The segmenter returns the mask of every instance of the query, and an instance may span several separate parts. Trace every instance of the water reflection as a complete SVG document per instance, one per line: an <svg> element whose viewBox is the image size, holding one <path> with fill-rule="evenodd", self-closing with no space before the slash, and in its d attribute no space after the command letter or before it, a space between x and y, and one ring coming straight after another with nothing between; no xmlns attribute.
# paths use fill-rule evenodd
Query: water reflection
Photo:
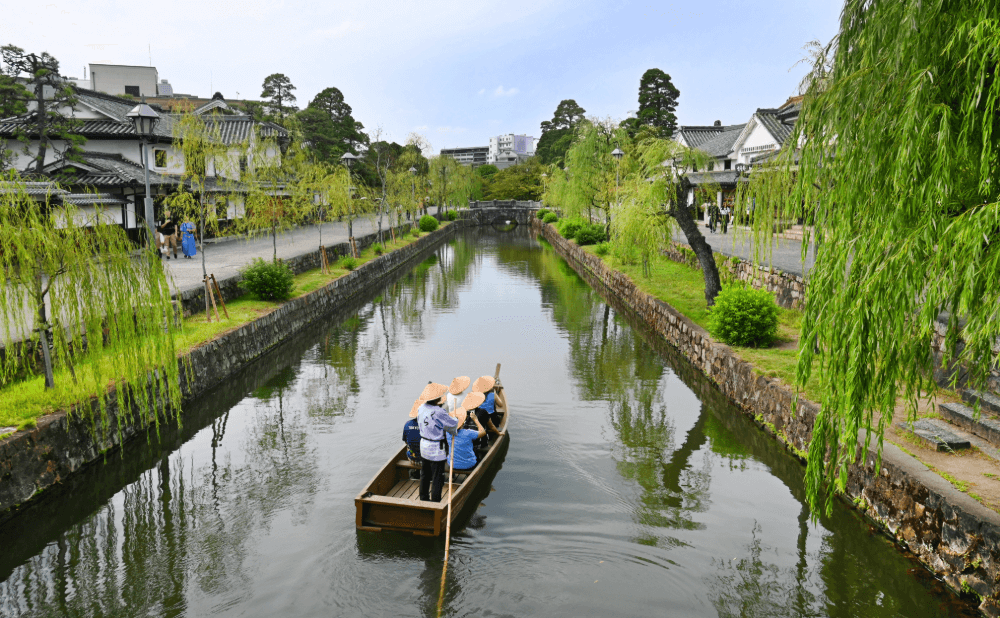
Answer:
<svg viewBox="0 0 1000 618"><path fill-rule="evenodd" d="M412 399L425 380L490 372L499 359L513 404L510 456L488 474L455 531L445 597L445 615L599 615L938 616L959 614L964 608L907 573L912 564L844 508L813 526L805 515L801 466L739 413L675 351L648 336L626 311L587 286L550 248L533 240L522 227L502 234L485 227L465 233L377 294L281 346L234 380L188 407L183 429L168 429L113 456L0 529L0 615L259 615L436 615L443 550L442 540L359 532L354 527L353 497L396 447Z"/></svg>

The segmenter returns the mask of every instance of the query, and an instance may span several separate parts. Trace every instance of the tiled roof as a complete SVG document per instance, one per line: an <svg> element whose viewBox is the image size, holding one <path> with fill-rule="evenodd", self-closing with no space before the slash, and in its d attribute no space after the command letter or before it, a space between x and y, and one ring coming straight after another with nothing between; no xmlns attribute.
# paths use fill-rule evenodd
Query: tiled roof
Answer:
<svg viewBox="0 0 1000 618"><path fill-rule="evenodd" d="M801 102L794 102L775 109L765 108L761 108L757 110L756 115L761 123L775 138L779 146L783 145L785 141L792 132L796 121L801 110Z"/></svg>
<svg viewBox="0 0 1000 618"><path fill-rule="evenodd" d="M62 196L63 203L69 203L80 206L99 205L120 205L128 202L120 196L103 193L75 193Z"/></svg>
<svg viewBox="0 0 1000 618"><path fill-rule="evenodd" d="M144 174L141 166L126 159L120 155L112 154L86 152L79 155L84 163L83 167L89 168L86 173L74 177L66 183L77 186L110 187L144 185ZM169 176L160 174L151 170L149 174L150 184L156 186L175 186L179 184L179 179ZM74 166L72 161L60 161L46 166L46 170L56 171L65 166Z"/></svg>
<svg viewBox="0 0 1000 618"><path fill-rule="evenodd" d="M125 115L135 107L136 102L84 89L76 88L76 93L80 104L107 115L109 119L92 119L82 120L79 129L75 132L87 138L99 138L118 137L124 139L136 139L132 124ZM246 140L252 135L254 125L259 126L261 137L288 138L288 131L272 122L254 122L248 115L212 115L204 118L207 122L218 123L224 144L236 144ZM154 133L158 138L168 140L172 139L175 124L181 115L161 112L160 119L155 126ZM20 118L0 120L0 137L10 137L18 129L27 127L30 134L30 119Z"/></svg>
<svg viewBox="0 0 1000 618"><path fill-rule="evenodd" d="M678 134L683 135L689 147L695 148L699 148L706 143L735 128L741 128L745 125L737 125L703 126L692 125L678 127Z"/></svg>
<svg viewBox="0 0 1000 618"><path fill-rule="evenodd" d="M17 183L0 182L0 194L17 193L23 193L33 197L37 197L49 195L56 196L62 196L69 193L61 188L54 182L46 181L29 181Z"/></svg>
<svg viewBox="0 0 1000 618"><path fill-rule="evenodd" d="M730 125L721 133L697 147L700 150L714 157L723 157L731 152L737 139L746 125Z"/></svg>

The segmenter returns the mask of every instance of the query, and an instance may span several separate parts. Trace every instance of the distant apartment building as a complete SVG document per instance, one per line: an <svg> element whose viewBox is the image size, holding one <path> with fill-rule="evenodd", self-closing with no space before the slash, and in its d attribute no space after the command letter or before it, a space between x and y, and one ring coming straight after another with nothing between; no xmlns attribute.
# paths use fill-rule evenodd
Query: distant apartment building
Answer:
<svg viewBox="0 0 1000 618"><path fill-rule="evenodd" d="M506 134L491 138L487 163L496 165L500 170L523 162L535 154L535 138L527 135Z"/></svg>
<svg viewBox="0 0 1000 618"><path fill-rule="evenodd" d="M489 147L475 147L453 148L442 148L440 152L440 156L448 156L454 159L460 164L475 167L486 164L487 162Z"/></svg>

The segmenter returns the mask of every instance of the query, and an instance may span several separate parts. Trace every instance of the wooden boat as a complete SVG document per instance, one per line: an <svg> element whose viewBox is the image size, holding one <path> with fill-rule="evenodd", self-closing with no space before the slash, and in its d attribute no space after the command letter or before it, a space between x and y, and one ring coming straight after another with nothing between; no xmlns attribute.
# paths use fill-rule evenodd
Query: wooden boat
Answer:
<svg viewBox="0 0 1000 618"><path fill-rule="evenodd" d="M409 480L409 471L420 467L407 459L404 445L385 465L356 497L356 525L359 530L378 532L389 530L407 532L422 536L440 536L446 528L449 490L446 470L441 502L420 501L419 496L419 480ZM496 385L495 410L502 415L498 429L503 434L492 440L485 455L469 475L456 475L453 481L451 518L453 523L477 486L497 460L497 456L508 438L509 408L503 387L498 378Z"/></svg>

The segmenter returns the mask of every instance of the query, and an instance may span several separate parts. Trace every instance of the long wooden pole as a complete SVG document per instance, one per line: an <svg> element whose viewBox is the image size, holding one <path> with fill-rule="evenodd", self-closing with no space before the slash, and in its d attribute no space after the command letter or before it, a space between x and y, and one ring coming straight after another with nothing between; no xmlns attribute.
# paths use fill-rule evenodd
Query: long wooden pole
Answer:
<svg viewBox="0 0 1000 618"><path fill-rule="evenodd" d="M444 562L439 595L439 600L437 608L437 616L440 618L443 607L447 569L449 560L452 499L452 486L454 466L455 439L453 438L450 456L451 458L449 470L449 486L447 512L446 533L446 540ZM499 362L496 367L494 379L498 379L501 366ZM461 428L456 428L456 437L458 432Z"/></svg>

